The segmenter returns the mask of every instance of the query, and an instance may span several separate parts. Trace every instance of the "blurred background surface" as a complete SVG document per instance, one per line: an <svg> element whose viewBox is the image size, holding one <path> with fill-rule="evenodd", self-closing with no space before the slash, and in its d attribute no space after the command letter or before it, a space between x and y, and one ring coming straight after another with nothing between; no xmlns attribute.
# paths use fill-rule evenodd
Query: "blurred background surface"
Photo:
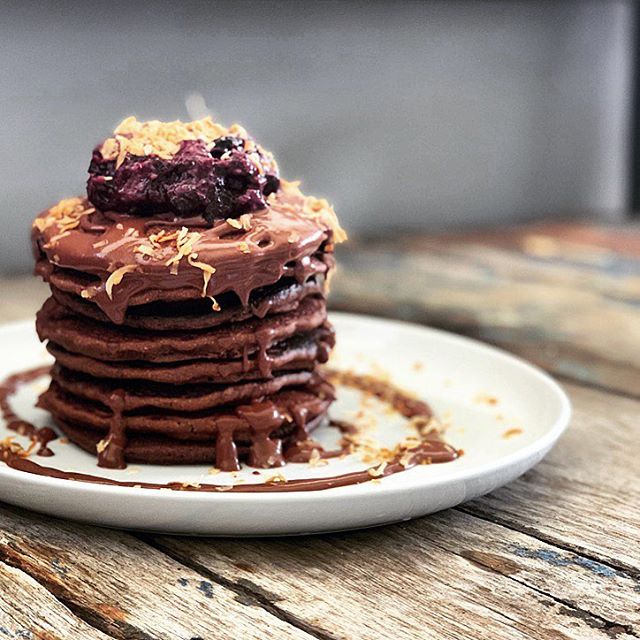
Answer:
<svg viewBox="0 0 640 640"><path fill-rule="evenodd" d="M306 191L330 198L350 231L368 233L382 228L433 229L487 226L534 219L582 216L619 220L630 207L635 5L631 2L197 2L190 0L177 3L2 2L0 25L0 99L4 138L0 150L0 183L4 229L0 237L0 274L20 273L32 269L27 237L33 215L63 197L82 192L91 150L125 116L166 119L200 117L207 106L222 123L240 122L278 158L284 177L301 178Z"/></svg>

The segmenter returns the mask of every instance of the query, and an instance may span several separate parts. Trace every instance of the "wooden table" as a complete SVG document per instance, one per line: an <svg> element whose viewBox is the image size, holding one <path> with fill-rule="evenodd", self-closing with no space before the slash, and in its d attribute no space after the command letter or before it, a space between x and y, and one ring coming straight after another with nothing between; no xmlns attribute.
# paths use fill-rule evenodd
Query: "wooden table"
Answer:
<svg viewBox="0 0 640 640"><path fill-rule="evenodd" d="M354 242L341 250L341 271L334 281L333 307L413 320L476 336L532 359L559 377L575 405L572 426L555 449L539 466L505 488L454 509L411 522L366 531L301 538L248 540L195 539L112 531L65 522L5 506L0 507L0 638L126 639L271 638L323 639L344 638L628 639L640 637L640 229L568 225L542 225L496 233L430 238L419 236ZM44 296L44 288L32 278L0 280L1 320L32 316Z"/></svg>

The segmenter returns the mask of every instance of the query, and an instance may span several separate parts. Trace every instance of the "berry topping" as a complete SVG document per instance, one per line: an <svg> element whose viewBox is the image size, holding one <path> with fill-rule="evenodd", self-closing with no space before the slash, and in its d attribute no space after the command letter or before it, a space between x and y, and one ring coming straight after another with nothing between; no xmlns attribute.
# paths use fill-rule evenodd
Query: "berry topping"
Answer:
<svg viewBox="0 0 640 640"><path fill-rule="evenodd" d="M221 158L226 152L243 149L244 147L244 140L233 136L224 136L215 140L213 146L210 151L211 155L215 158Z"/></svg>
<svg viewBox="0 0 640 640"><path fill-rule="evenodd" d="M234 218L244 214L266 208L266 196L278 190L280 183L275 163L270 154L262 149L239 127L235 126L230 130L243 135L215 135L225 130L209 120L186 123L141 123L130 119L121 124L114 137L108 139L94 150L90 166L87 187L88 198L99 209L143 215L170 211L180 216L202 215L210 224L216 219Z"/></svg>

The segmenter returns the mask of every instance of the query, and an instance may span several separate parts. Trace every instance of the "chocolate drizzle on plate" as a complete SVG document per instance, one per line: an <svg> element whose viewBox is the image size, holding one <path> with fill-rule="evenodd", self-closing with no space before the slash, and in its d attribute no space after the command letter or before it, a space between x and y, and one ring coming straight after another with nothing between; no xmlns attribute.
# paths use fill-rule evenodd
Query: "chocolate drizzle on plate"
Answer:
<svg viewBox="0 0 640 640"><path fill-rule="evenodd" d="M47 457L54 455L48 444L57 438L57 434L49 427L37 427L31 423L22 419L15 413L10 404L10 398L17 390L19 386L29 383L50 372L50 366L46 365L11 375L0 384L0 412L6 424L6 428L30 439L32 443L29 452L35 448L36 455Z"/></svg>

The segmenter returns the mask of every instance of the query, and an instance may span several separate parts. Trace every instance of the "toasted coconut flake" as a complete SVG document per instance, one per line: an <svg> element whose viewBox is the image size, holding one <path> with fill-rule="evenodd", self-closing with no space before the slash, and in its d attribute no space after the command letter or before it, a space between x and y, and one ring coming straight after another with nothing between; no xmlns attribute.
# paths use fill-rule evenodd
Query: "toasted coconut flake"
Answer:
<svg viewBox="0 0 640 640"><path fill-rule="evenodd" d="M380 465L374 468L371 468L367 470L369 474L370 475L375 478L383 476L388 463L384 460Z"/></svg>
<svg viewBox="0 0 640 640"><path fill-rule="evenodd" d="M94 212L95 208L89 205L85 199L75 197L62 200L48 210L45 216L36 218L33 223L33 227L42 232L53 225L57 225L58 235L50 239L50 243L57 241L62 235L78 226L82 217Z"/></svg>
<svg viewBox="0 0 640 640"><path fill-rule="evenodd" d="M193 252L195 243L201 238L202 234L198 232L189 232L188 227L182 227L175 238L176 250L176 254L166 261L164 265L171 267L171 273L177 273L178 267L183 257L188 256Z"/></svg>
<svg viewBox="0 0 640 640"><path fill-rule="evenodd" d="M92 292L91 290L87 289L83 289L80 293L81 298L85 299L89 299L93 297L95 295L95 291Z"/></svg>
<svg viewBox="0 0 640 640"><path fill-rule="evenodd" d="M281 188L285 191L304 198L302 211L302 215L315 219L331 230L333 235L332 240L336 243L341 243L347 239L347 235L340 225L337 217L333 208L326 199L321 199L310 196L304 196L299 189L299 182L289 182L281 179Z"/></svg>
<svg viewBox="0 0 640 640"><path fill-rule="evenodd" d="M292 244L297 242L300 240L300 236L297 232L293 232L289 235L288 240L288 242Z"/></svg>
<svg viewBox="0 0 640 640"><path fill-rule="evenodd" d="M119 285L125 275L134 271L138 269L137 265L125 265L115 270L108 278L105 283L105 289L107 294L110 299L112 299L113 286Z"/></svg>
<svg viewBox="0 0 640 640"><path fill-rule="evenodd" d="M319 449L315 448L311 451L308 464L312 467L325 466L329 464L328 460L322 458Z"/></svg>
<svg viewBox="0 0 640 640"><path fill-rule="evenodd" d="M187 258L190 265L197 268L201 269L203 273L203 282L202 297L206 297L207 290L209 282L213 274L215 274L216 270L214 267L206 263L197 261L197 253L191 253Z"/></svg>
<svg viewBox="0 0 640 640"><path fill-rule="evenodd" d="M507 439L511 438L511 437L519 435L523 433L523 430L520 428L514 427L516 428L512 428L508 429L502 433L502 438Z"/></svg>
<svg viewBox="0 0 640 640"><path fill-rule="evenodd" d="M413 460L413 455L410 451L406 451L400 458L399 460L399 464L405 468L409 467L411 464Z"/></svg>
<svg viewBox="0 0 640 640"><path fill-rule="evenodd" d="M151 257L154 255L154 251L153 251L152 247L142 244L135 247L134 252Z"/></svg>
<svg viewBox="0 0 640 640"><path fill-rule="evenodd" d="M118 154L119 150L119 145L117 141L113 138L109 138L104 141L101 148L102 157L106 159L111 159L115 158Z"/></svg>
<svg viewBox="0 0 640 640"><path fill-rule="evenodd" d="M231 218L227 218L225 222L235 229L242 229L242 223L237 219Z"/></svg>
<svg viewBox="0 0 640 640"><path fill-rule="evenodd" d="M251 253L251 250L248 244L248 243L243 241L239 243L238 247L241 252L245 254L247 254Z"/></svg>
<svg viewBox="0 0 640 640"><path fill-rule="evenodd" d="M251 225L252 215L249 213L245 213L247 214L242 214L239 218L239 220L243 229L247 231L251 229Z"/></svg>
<svg viewBox="0 0 640 640"><path fill-rule="evenodd" d="M483 393L479 393L474 397L474 402L482 404L486 404L490 406L494 406L499 403L499 399L492 395Z"/></svg>
<svg viewBox="0 0 640 640"><path fill-rule="evenodd" d="M104 438L106 439L101 439L96 445L96 449L98 453L102 453L107 447L109 443L109 438Z"/></svg>
<svg viewBox="0 0 640 640"><path fill-rule="evenodd" d="M228 128L216 123L209 117L189 122L174 121L170 122L162 122L155 120L144 122L139 121L134 117L129 117L122 121L116 128L113 136L104 141L100 149L103 158L110 160L116 160L116 166L120 165L127 153L137 156L145 156L154 155L168 160L179 150L181 142L187 140L202 140L209 145L216 139L222 136L231 135L248 140L244 147L249 153L255 146L248 138L247 132L240 126L235 124Z"/></svg>
<svg viewBox="0 0 640 640"><path fill-rule="evenodd" d="M265 480L266 485L267 484L272 484L287 483L288 481L286 477L281 473L276 473L275 475L271 476Z"/></svg>
<svg viewBox="0 0 640 640"><path fill-rule="evenodd" d="M209 296L209 297L212 302L212 310L216 312L217 312L221 311L221 307L217 301L213 296Z"/></svg>

